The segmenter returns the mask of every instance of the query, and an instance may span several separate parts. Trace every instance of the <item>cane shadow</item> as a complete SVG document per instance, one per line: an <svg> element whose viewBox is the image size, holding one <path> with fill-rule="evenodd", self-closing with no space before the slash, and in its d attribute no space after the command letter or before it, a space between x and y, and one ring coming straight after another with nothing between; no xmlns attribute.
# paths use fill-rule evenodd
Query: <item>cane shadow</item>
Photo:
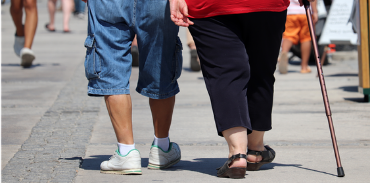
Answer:
<svg viewBox="0 0 370 183"><path fill-rule="evenodd" d="M304 167L300 164L287 164L275 163L272 163L264 165L266 168L270 166L271 166L273 170L273 167L277 166L278 168L278 166L285 167L293 167L305 170L314 172L323 174L330 175L336 177L337 175L330 173L318 170L308 168ZM259 170L261 170L265 167L261 167L261 169Z"/></svg>
<svg viewBox="0 0 370 183"><path fill-rule="evenodd" d="M217 176L217 168L222 166L227 160L227 158L196 158L191 161L187 160L182 160L178 163L171 167L167 169L161 171L175 171L184 170L196 172L205 174L213 176ZM110 155L94 155L96 156L91 156L82 160L82 165L79 167L86 170L100 170L100 166L101 162L109 159ZM273 163L269 163L261 167L259 171L265 171L274 169L274 167L293 167L305 170L323 174L334 176L336 175L326 172L318 170L308 168L304 167L300 164L291 164ZM141 164L142 168L147 168L149 159L147 158L141 158ZM246 173L248 174L248 170Z"/></svg>
<svg viewBox="0 0 370 183"><path fill-rule="evenodd" d="M223 165L227 160L226 158L200 158L196 159L193 159L193 161L182 160L177 164L170 168L163 171L170 171L185 170L197 172L210 175L213 176L217 176L217 172L216 168L217 168ZM318 170L308 168L304 167L300 164L288 164L274 163L270 163L265 165L264 165L258 170L261 171L266 171L274 169L274 167L293 167L301 169L318 173L326 174L327 175L336 176L336 175L326 172ZM245 173L248 174L249 170Z"/></svg>

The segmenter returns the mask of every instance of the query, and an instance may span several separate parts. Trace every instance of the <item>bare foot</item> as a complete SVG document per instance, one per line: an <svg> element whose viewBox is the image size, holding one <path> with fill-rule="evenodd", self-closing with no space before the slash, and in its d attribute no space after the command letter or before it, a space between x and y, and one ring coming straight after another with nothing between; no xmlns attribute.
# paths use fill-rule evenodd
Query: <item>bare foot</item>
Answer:
<svg viewBox="0 0 370 183"><path fill-rule="evenodd" d="M258 155L254 155L250 154L247 156L247 161L250 162L257 162L262 161L262 156L260 155L256 156ZM266 151L266 150L263 146L263 149L258 149L258 151Z"/></svg>
<svg viewBox="0 0 370 183"><path fill-rule="evenodd" d="M245 168L247 165L247 160L243 158L237 158L239 159L235 159L229 166L230 168L235 167L240 167Z"/></svg>
<svg viewBox="0 0 370 183"><path fill-rule="evenodd" d="M301 69L300 73L304 73L303 74L307 73L311 73L311 71L310 67L306 67L305 69Z"/></svg>

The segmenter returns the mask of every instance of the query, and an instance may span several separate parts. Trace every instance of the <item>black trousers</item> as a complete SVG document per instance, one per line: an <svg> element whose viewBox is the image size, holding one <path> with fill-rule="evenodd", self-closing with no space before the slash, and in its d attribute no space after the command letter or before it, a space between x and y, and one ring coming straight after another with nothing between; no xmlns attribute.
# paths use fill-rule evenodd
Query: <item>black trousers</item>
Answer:
<svg viewBox="0 0 370 183"><path fill-rule="evenodd" d="M286 11L281 12L260 12L241 14L225 15L199 19L191 19L194 23L189 29L192 35L196 45L201 64L202 71L211 102L218 135L223 136L222 131L235 127L243 127L247 128L250 134L252 130L263 131L267 131L271 129L271 117L273 101L274 83L275 81L274 74L276 67L282 36L285 29Z"/></svg>

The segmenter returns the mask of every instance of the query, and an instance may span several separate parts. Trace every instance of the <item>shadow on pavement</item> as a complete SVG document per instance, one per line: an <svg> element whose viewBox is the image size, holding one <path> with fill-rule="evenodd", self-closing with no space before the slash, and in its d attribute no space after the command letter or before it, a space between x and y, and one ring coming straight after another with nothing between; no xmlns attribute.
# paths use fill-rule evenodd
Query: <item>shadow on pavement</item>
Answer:
<svg viewBox="0 0 370 183"><path fill-rule="evenodd" d="M338 88L344 90L342 91L353 92L358 92L358 86L343 86L341 87Z"/></svg>
<svg viewBox="0 0 370 183"><path fill-rule="evenodd" d="M365 101L365 98L344 98L344 100L349 101L360 103L367 103L369 102Z"/></svg>
<svg viewBox="0 0 370 183"><path fill-rule="evenodd" d="M221 166L228 160L225 158L198 158L191 161L186 160L182 160L175 165L169 168L161 171L172 171L185 170L207 174L213 176L217 176L217 172L216 168ZM104 161L109 159L111 157L108 155L98 155L94 156L91 156L83 160L82 166L80 168L87 170L100 170L100 163ZM295 167L297 168L315 172L329 175L336 176L336 175L322 171L312 169L303 167L299 164L289 164L273 163L263 165L259 171L262 171L274 169L275 166L288 167ZM142 158L142 168L146 168L148 164L148 158ZM247 173L248 175L248 170Z"/></svg>
<svg viewBox="0 0 370 183"><path fill-rule="evenodd" d="M340 74L325 75L325 77L356 77L359 75L356 73L338 73Z"/></svg>
<svg viewBox="0 0 370 183"><path fill-rule="evenodd" d="M105 161L106 160L110 160L108 159L112 156L110 155L97 155L95 156L90 156L87 158L83 159L83 162L81 167L80 168L87 170L100 170L100 166L101 162Z"/></svg>
<svg viewBox="0 0 370 183"><path fill-rule="evenodd" d="M2 67L21 67L20 64L1 64ZM38 67L43 66L43 64L34 64L30 67L24 68L27 69Z"/></svg>
<svg viewBox="0 0 370 183"><path fill-rule="evenodd" d="M285 164L275 163L271 163L263 166L265 166L265 168L269 166L275 167L273 166L288 166L295 167L297 168L306 170L315 172L325 174L327 175L331 175L337 177L337 175L330 173L326 172L313 169L302 167L302 165L298 164ZM263 168L262 166L261 171Z"/></svg>

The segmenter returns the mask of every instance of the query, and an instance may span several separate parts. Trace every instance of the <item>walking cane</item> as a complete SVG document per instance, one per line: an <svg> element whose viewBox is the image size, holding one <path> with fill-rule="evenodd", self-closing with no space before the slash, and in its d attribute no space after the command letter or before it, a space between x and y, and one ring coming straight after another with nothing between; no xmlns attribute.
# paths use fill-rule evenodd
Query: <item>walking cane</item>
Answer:
<svg viewBox="0 0 370 183"><path fill-rule="evenodd" d="M327 117L329 125L331 136L333 146L336 159L338 177L343 177L345 176L343 168L341 164L338 148L334 129L329 102L327 94L325 82L319 55L317 43L313 26L312 18L310 8L310 4L307 0L303 0L304 7L305 9L308 22L311 36L314 49L315 57L318 73L324 103Z"/></svg>

